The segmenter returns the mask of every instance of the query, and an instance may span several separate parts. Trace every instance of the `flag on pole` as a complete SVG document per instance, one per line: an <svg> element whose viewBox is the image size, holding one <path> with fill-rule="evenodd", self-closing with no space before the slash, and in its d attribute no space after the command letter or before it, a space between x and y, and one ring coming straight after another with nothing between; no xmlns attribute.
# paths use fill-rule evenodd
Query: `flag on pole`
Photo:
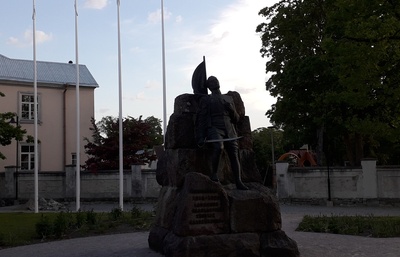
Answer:
<svg viewBox="0 0 400 257"><path fill-rule="evenodd" d="M192 76L192 86L194 94L202 94L207 95L208 93L206 83L207 82L206 65L205 56L203 56L203 62L200 63L196 68Z"/></svg>
<svg viewBox="0 0 400 257"><path fill-rule="evenodd" d="M74 3L75 11L75 37L76 71L76 211L80 211L80 100L79 83L80 83L79 79L80 73L79 66L79 62L78 39L78 15L77 0L75 0L75 5Z"/></svg>
<svg viewBox="0 0 400 257"><path fill-rule="evenodd" d="M119 89L119 205L121 210L123 210L123 129L122 106L122 83L121 60L121 53L120 30L120 0L117 0L117 13L118 35L118 67Z"/></svg>
<svg viewBox="0 0 400 257"><path fill-rule="evenodd" d="M35 0L33 0L33 12L32 16L33 24L33 58L34 66L33 70L34 76L34 128L34 195L35 209L35 213L39 213L38 202L38 147L38 111L37 106L38 108L37 97L37 71L36 48L36 15Z"/></svg>

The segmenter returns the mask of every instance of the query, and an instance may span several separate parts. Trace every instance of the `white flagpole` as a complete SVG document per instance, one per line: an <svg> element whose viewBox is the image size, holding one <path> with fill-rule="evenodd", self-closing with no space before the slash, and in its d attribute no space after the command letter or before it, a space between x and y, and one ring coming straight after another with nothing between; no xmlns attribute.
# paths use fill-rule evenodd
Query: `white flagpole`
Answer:
<svg viewBox="0 0 400 257"><path fill-rule="evenodd" d="M78 17L77 4L77 0L75 0L75 39L76 61L76 126L77 124L76 131L76 211L80 211L80 101L79 82L80 84L79 77L79 68L78 45Z"/></svg>
<svg viewBox="0 0 400 257"><path fill-rule="evenodd" d="M119 205L121 210L123 210L123 193L124 189L123 184L123 130L122 109L122 85L121 64L121 52L120 31L120 0L117 0L117 7L118 29L118 67L119 89Z"/></svg>
<svg viewBox="0 0 400 257"><path fill-rule="evenodd" d="M163 132L164 134L163 141L165 147L165 141L167 125L166 104L166 79L165 60L165 51L164 22L164 7L163 0L161 0L161 14L162 34L162 62L163 82Z"/></svg>
<svg viewBox="0 0 400 257"><path fill-rule="evenodd" d="M32 17L33 21L33 51L34 73L34 195L35 209L35 213L39 213L38 202L38 147L38 114L37 91L37 71L36 48L36 17L35 0L33 0L33 13Z"/></svg>

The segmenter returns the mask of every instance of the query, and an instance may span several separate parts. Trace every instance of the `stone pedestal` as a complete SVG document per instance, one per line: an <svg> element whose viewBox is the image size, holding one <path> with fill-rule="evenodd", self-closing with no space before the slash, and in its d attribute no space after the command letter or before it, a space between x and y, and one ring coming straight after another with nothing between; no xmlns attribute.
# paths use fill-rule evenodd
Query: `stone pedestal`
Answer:
<svg viewBox="0 0 400 257"><path fill-rule="evenodd" d="M222 157L219 169L219 176L221 183L214 182L209 178L211 166L207 148L199 149L194 142L194 123L197 104L200 96L186 94L175 98L175 109L168 125L166 140L166 148L158 162L157 173L157 181L162 187L159 195L156 222L150 232L148 240L150 248L167 256L176 257L219 257L223 256L236 257L298 257L299 253L296 242L289 238L281 229L281 216L278 202L272 191L261 184L261 178L255 164L249 121L245 116L243 103L236 92L230 92L235 101L236 108L240 114L242 123L238 125L238 134L245 137L239 144L242 179L250 190L238 190L233 182L229 163L226 156Z"/></svg>
<svg viewBox="0 0 400 257"><path fill-rule="evenodd" d="M299 255L296 243L288 237L281 229L281 217L278 202L269 189L255 182L245 184L251 189L247 191L237 190L233 184L223 186L210 180L207 176L192 171L186 175L182 188L170 187L163 187L160 197L155 226L151 229L148 241L151 248L167 256L179 257L188 256L194 257L227 256L241 256L245 257L254 256L269 256L274 257L283 256L287 257Z"/></svg>

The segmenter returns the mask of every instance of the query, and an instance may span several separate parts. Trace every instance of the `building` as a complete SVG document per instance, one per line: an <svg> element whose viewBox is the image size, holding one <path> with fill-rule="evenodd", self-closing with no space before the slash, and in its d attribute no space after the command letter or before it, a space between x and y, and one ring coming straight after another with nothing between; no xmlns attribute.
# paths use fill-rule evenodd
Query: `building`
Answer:
<svg viewBox="0 0 400 257"><path fill-rule="evenodd" d="M76 133L77 129L76 118L76 65L71 62L67 63L60 63L37 61L38 139L39 172L52 171L63 171L66 165L74 164L76 160ZM34 62L30 60L23 60L13 59L0 55L0 92L4 93L6 97L0 97L0 112L10 112L17 113L17 122L26 130L28 135L34 135ZM85 65L80 65L80 84L80 132L81 142L80 159L82 165L87 158L84 151L85 137L90 138L92 134L90 130L92 117L94 117L94 90L99 86ZM20 171L34 171L34 143L28 143L24 140L7 146L1 146L1 152L6 156L7 160L0 160L0 172L4 171L6 166L18 166Z"/></svg>

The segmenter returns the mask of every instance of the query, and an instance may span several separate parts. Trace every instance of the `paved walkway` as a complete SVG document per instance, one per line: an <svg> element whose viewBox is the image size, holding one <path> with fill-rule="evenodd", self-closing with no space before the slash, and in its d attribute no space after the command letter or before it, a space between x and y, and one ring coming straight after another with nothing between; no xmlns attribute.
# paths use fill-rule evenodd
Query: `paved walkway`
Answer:
<svg viewBox="0 0 400 257"><path fill-rule="evenodd" d="M294 239L297 243L302 257L400 257L400 238L372 238L357 236L351 236L321 233L300 232L294 231L302 219L303 215L311 215L315 216L322 215L364 215L385 216L400 216L400 208L368 207L333 207L311 206L299 206L281 205L281 210L283 225L283 229L290 238Z"/></svg>
<svg viewBox="0 0 400 257"><path fill-rule="evenodd" d="M329 215L333 214L340 215L361 215L400 216L400 208L368 207L335 207L292 205L286 205L282 204L281 209L283 224L283 230L293 239L298 243L299 249L302 257L400 257L400 238L371 238L356 236L349 236L319 233L299 232L294 231L304 215ZM133 233L101 236L73 239L18 247L0 250L0 257L83 257L160 257L161 255L150 250L147 243L148 232ZM82 206L83 210L109 211L118 206L110 204L91 204ZM7 207L2 207L0 211L15 211L15 208ZM144 209L151 209L153 205L137 205ZM124 206L128 210L132 206Z"/></svg>

